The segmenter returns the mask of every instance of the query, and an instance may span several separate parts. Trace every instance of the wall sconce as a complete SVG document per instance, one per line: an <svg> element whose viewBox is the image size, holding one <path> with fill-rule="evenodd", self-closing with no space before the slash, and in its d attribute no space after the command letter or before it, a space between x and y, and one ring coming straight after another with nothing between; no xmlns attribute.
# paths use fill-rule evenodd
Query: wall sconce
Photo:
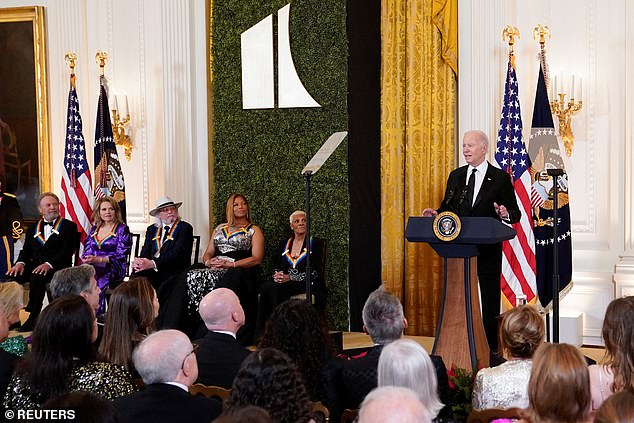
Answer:
<svg viewBox="0 0 634 423"><path fill-rule="evenodd" d="M113 95L114 99L112 113L112 124L113 136L115 144L123 147L124 149L126 159L129 161L131 157L132 146L130 136L126 132L126 126L128 126L130 122L130 118L127 95L126 94L120 95Z"/></svg>
<svg viewBox="0 0 634 423"><path fill-rule="evenodd" d="M570 157L572 153L572 148L574 145L574 136L571 129L571 123L572 115L576 113L582 109L582 78L578 77L579 100L575 102L575 75L573 74L570 80L570 100L566 103L565 99L566 93L559 90L558 88L563 88L563 78L561 74L558 82L557 74L554 77L554 82L551 95L552 100L550 103L551 113L558 118L559 126L559 135L563 140L567 156ZM557 86L560 81L560 87Z"/></svg>

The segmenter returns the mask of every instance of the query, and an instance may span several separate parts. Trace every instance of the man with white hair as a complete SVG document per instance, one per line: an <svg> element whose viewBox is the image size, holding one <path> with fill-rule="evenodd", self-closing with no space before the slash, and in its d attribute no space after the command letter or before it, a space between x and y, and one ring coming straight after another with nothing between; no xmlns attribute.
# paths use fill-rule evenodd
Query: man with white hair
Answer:
<svg viewBox="0 0 634 423"><path fill-rule="evenodd" d="M114 403L119 423L158 422L210 422L220 414L222 406L217 400L199 397L189 394L188 389L198 377L198 371L195 348L184 333L176 330L161 330L146 337L133 352L133 364L146 386L145 390L117 399Z"/></svg>
<svg viewBox="0 0 634 423"><path fill-rule="evenodd" d="M199 370L198 382L206 385L219 386L231 389L233 380L244 359L249 355L250 351L239 344L236 339L236 333L245 323L245 315L238 298L232 290L225 288L218 288L205 295L199 305L199 313L208 331L205 336L194 342L200 346L197 355Z"/></svg>
<svg viewBox="0 0 634 423"><path fill-rule="evenodd" d="M390 386L385 386L374 390L368 394L361 406L359 413L359 423L431 423L432 421L430 414L413 391L407 388Z"/></svg>

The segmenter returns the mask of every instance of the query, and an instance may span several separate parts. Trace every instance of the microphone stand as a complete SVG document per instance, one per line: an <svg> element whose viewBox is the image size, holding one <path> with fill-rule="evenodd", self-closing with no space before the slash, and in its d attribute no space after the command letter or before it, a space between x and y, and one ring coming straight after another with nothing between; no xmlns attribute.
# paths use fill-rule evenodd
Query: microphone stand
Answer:
<svg viewBox="0 0 634 423"><path fill-rule="evenodd" d="M310 264L311 249L310 234L310 183L313 172L311 171L304 172L305 184L305 202L306 224L306 271L305 269L306 275L305 279L306 287L306 301L310 304L312 304L312 270Z"/></svg>
<svg viewBox="0 0 634 423"><path fill-rule="evenodd" d="M553 253L553 271L552 290L553 334L553 343L559 343L559 288L560 282L558 260L558 177L564 175L563 169L548 169L547 174L553 178Z"/></svg>

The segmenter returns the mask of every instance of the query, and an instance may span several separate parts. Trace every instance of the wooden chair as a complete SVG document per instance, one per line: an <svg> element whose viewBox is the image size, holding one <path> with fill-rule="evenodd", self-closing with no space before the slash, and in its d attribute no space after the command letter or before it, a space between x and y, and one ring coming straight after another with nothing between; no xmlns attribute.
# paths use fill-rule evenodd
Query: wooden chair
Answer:
<svg viewBox="0 0 634 423"><path fill-rule="evenodd" d="M329 422L330 413L327 407L320 401L314 402L312 401L310 402L311 412L314 421L318 423L323 422Z"/></svg>
<svg viewBox="0 0 634 423"><path fill-rule="evenodd" d="M359 411L359 409L345 409L342 414L341 419L341 423L353 423L357 419Z"/></svg>
<svg viewBox="0 0 634 423"><path fill-rule="evenodd" d="M517 408L501 409L494 408L492 409L476 410L472 410L469 414L467 418L467 423L489 423L494 420L503 418L508 419L521 419L520 413L521 409Z"/></svg>
<svg viewBox="0 0 634 423"><path fill-rule="evenodd" d="M199 383L195 383L189 387L189 391L191 395L198 396L202 396L206 398L214 398L218 399L222 402L226 401L230 397L231 389L227 389L222 387L216 386L209 386Z"/></svg>

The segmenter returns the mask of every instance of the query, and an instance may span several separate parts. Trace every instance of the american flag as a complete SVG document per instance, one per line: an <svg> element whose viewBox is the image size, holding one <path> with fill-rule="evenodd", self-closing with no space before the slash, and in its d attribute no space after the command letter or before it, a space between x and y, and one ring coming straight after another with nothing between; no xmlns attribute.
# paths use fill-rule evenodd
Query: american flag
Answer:
<svg viewBox="0 0 634 423"><path fill-rule="evenodd" d="M515 307L517 295L524 295L528 303L535 303L537 290L535 272L536 268L534 239L532 222L530 161L522 135L522 124L518 90L518 83L511 53L509 59L505 87L505 91L496 148L495 158L499 167L511 175L516 197L521 213L520 221L512 225L517 232L517 236L511 240L503 242L502 248L503 252L502 263L501 288L506 307Z"/></svg>
<svg viewBox="0 0 634 423"><path fill-rule="evenodd" d="M91 228L93 197L91 174L86 158L85 143L82 131L82 121L79 110L79 104L75 84L75 74L71 76L67 115L66 138L64 161L64 170L61 183L62 192L60 208L60 215L76 223L80 232L81 242L85 239Z"/></svg>
<svg viewBox="0 0 634 423"><path fill-rule="evenodd" d="M107 95L105 87L105 79L102 75L100 82L100 91L97 114L95 133L95 139L94 156L96 180L95 183L95 197L100 198L106 196L112 197L118 202L121 209L123 220L126 222L125 183L116 148L114 141Z"/></svg>
<svg viewBox="0 0 634 423"><path fill-rule="evenodd" d="M533 217L535 224L534 230L536 247L537 279L538 294L541 305L548 311L552 306L553 247L555 241L553 237L553 179L545 173L549 169L565 169L564 163L556 133L550 108L546 83L546 68L545 55L542 50L539 76L536 91L529 148L529 155L533 164L531 171L534 190L539 192L539 201L535 204ZM558 200L558 233L559 293L562 298L572 287L572 249L568 181L567 174L557 177L559 191Z"/></svg>

